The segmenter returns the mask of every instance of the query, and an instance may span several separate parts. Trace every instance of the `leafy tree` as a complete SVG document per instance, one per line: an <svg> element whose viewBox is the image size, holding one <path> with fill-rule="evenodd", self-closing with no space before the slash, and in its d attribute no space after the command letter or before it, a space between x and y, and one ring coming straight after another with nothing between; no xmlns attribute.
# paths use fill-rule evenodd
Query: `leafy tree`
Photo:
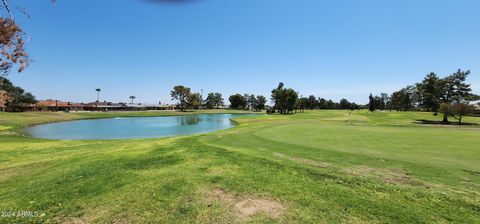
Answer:
<svg viewBox="0 0 480 224"><path fill-rule="evenodd" d="M314 95L310 95L306 101L306 108L312 110L319 107L319 102L315 96Z"/></svg>
<svg viewBox="0 0 480 224"><path fill-rule="evenodd" d="M474 107L471 105L464 103L454 103L451 108L451 111L454 116L458 121L458 124L461 125L462 119L463 116L471 113L474 111Z"/></svg>
<svg viewBox="0 0 480 224"><path fill-rule="evenodd" d="M387 109L391 111L393 110L392 99L393 98L386 93L381 93L381 97L384 99L385 103L385 109Z"/></svg>
<svg viewBox="0 0 480 224"><path fill-rule="evenodd" d="M27 92L26 92L20 87L14 86L9 80L4 77L0 77L0 90L5 91L6 95L8 96L6 99L6 106L14 110L15 111L20 111L25 107L37 102L35 98L31 93Z"/></svg>
<svg viewBox="0 0 480 224"><path fill-rule="evenodd" d="M253 111L254 107L256 100L256 96L252 94L251 95L247 94L244 94L244 98L246 99L246 104L245 109L252 109Z"/></svg>
<svg viewBox="0 0 480 224"><path fill-rule="evenodd" d="M218 93L209 93L206 100L206 104L205 102L207 108L210 109L219 108L217 107L223 106L224 102L224 100L222 96L222 94Z"/></svg>
<svg viewBox="0 0 480 224"><path fill-rule="evenodd" d="M326 100L326 109L333 110L331 109L335 109L335 104L330 98L327 102Z"/></svg>
<svg viewBox="0 0 480 224"><path fill-rule="evenodd" d="M352 107L352 103L351 103L346 99L342 98L344 99L341 99L339 104L340 108L341 109L345 110L346 109L351 109Z"/></svg>
<svg viewBox="0 0 480 224"><path fill-rule="evenodd" d="M359 110L360 108L360 106L353 102L352 104L351 102L351 106L350 109L353 110Z"/></svg>
<svg viewBox="0 0 480 224"><path fill-rule="evenodd" d="M8 94L11 98L11 100L7 101L7 102L6 106L9 107L13 108L14 111L18 111L25 107L37 102L37 101L34 96L30 93L29 92L25 92L22 88L18 87L16 87L14 91Z"/></svg>
<svg viewBox="0 0 480 224"><path fill-rule="evenodd" d="M296 108L300 110L302 112L304 112L305 109L309 109L308 103L309 99L309 98L304 97L300 97L297 101L297 106Z"/></svg>
<svg viewBox="0 0 480 224"><path fill-rule="evenodd" d="M389 99L387 94L382 94L380 98L374 97L373 107L382 109L384 103L386 109L395 109L398 111L405 111L417 108L420 108L424 110L435 112L439 111L443 113L443 123L448 123L448 117L454 115L453 104L460 103L466 104L479 98L479 96L472 94L471 91L470 84L466 84L466 80L471 71L463 71L459 69L454 73L441 79L433 72L426 75L422 82L418 83L414 86L408 86L400 90L393 93ZM462 109L464 105L458 104L456 109ZM369 108L372 106L370 98Z"/></svg>
<svg viewBox="0 0 480 224"><path fill-rule="evenodd" d="M265 109L265 105L267 101L267 100L264 96L258 95L260 96L257 96L255 101L254 108L255 111L260 111L264 109Z"/></svg>
<svg viewBox="0 0 480 224"><path fill-rule="evenodd" d="M284 83L282 82L280 82L276 89L273 89L271 93L271 98L273 102L274 100L274 105L273 110L279 110L280 113L283 113L283 107L282 109L283 103L280 101L283 99Z"/></svg>
<svg viewBox="0 0 480 224"><path fill-rule="evenodd" d="M278 110L281 114L285 114L292 113L295 109L297 105L298 93L294 90L290 88L284 88L284 83L280 82L277 88L272 90L272 99L275 103L274 109Z"/></svg>
<svg viewBox="0 0 480 224"><path fill-rule="evenodd" d="M442 91L442 87L441 86L442 82L441 81L436 74L432 72L432 73L428 74L421 83L417 83L416 86L419 94L420 102L420 106L425 110L433 112L437 112L440 106L440 99Z"/></svg>
<svg viewBox="0 0 480 224"><path fill-rule="evenodd" d="M415 103L417 96L415 93L416 91L414 87L412 86L408 86L406 87L393 93L391 97L391 101L392 107L398 111L407 111L415 107Z"/></svg>
<svg viewBox="0 0 480 224"><path fill-rule="evenodd" d="M390 99L389 95L386 93L381 93L380 95L379 106L380 110L385 111L383 110L387 109L387 104L389 103Z"/></svg>
<svg viewBox="0 0 480 224"><path fill-rule="evenodd" d="M371 112L374 112L376 108L375 107L375 100L372 94L370 92L369 99L369 105L368 103L369 107L369 111Z"/></svg>
<svg viewBox="0 0 480 224"><path fill-rule="evenodd" d="M459 103L464 103L469 101L472 97L470 85L465 83L466 79L470 73L470 70L464 71L460 70L444 78L440 81L441 93L439 99L442 102L446 104ZM449 114L444 112L442 123L448 123L448 118Z"/></svg>
<svg viewBox="0 0 480 224"><path fill-rule="evenodd" d="M129 99L131 100L131 104L135 103L134 102L134 98L135 99L137 98L134 96L130 96Z"/></svg>
<svg viewBox="0 0 480 224"><path fill-rule="evenodd" d="M201 94L199 93L191 93L186 96L187 103L187 107L193 109L198 109L201 105Z"/></svg>
<svg viewBox="0 0 480 224"><path fill-rule="evenodd" d="M293 112L296 108L298 97L298 93L294 90L290 88L286 89L285 88L285 93L284 98L285 96L284 103L285 103L283 107L284 108L286 109L286 113L293 113Z"/></svg>
<svg viewBox="0 0 480 224"><path fill-rule="evenodd" d="M374 99L375 110L381 110L382 106L382 105L386 104L385 103L381 97L379 96L375 96L373 97Z"/></svg>
<svg viewBox="0 0 480 224"><path fill-rule="evenodd" d="M327 100L323 98L319 98L318 103L318 108L321 109L325 109L329 108L327 106Z"/></svg>
<svg viewBox="0 0 480 224"><path fill-rule="evenodd" d="M439 108L439 112L443 113L445 115L448 117L448 116L453 115L453 109L451 104L447 103L441 103ZM448 124L448 119L447 122ZM445 123L444 121L443 123Z"/></svg>
<svg viewBox="0 0 480 224"><path fill-rule="evenodd" d="M404 92L400 90L400 91L393 92L391 96L391 108L395 109L396 111L400 111L403 107L401 106L401 102L403 97Z"/></svg>
<svg viewBox="0 0 480 224"><path fill-rule="evenodd" d="M186 108L188 100L187 98L191 93L191 89L181 85L179 85L174 87L170 94L172 98L172 100L176 100L178 101L178 105L183 112L185 108Z"/></svg>
<svg viewBox="0 0 480 224"><path fill-rule="evenodd" d="M230 108L233 109L245 109L247 104L245 97L240 94L236 93L238 94L231 95L229 98L230 104Z"/></svg>

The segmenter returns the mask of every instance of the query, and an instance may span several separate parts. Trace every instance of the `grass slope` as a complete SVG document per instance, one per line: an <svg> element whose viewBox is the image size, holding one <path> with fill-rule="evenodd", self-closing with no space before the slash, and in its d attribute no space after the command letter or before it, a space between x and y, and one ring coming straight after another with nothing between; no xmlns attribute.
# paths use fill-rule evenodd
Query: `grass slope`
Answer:
<svg viewBox="0 0 480 224"><path fill-rule="evenodd" d="M240 124L235 128L207 134L184 137L141 140L108 140L66 141L35 139L21 136L21 129L27 125L65 120L125 116L159 116L180 114L171 112L133 113L24 113L20 114L0 113L0 211L36 211L40 217L0 217L0 222L91 223L136 223L140 222L163 223L259 222L346 223L428 223L435 222L480 223L480 130L478 126L460 127L433 126L413 124L415 119L440 119L428 113L367 112L323 111L309 111L290 116L264 115L236 119ZM261 212L247 218L238 216L232 197L239 199L266 199L280 203L284 208L277 218ZM211 194L220 189L232 196ZM480 119L468 117L464 121L480 123Z"/></svg>

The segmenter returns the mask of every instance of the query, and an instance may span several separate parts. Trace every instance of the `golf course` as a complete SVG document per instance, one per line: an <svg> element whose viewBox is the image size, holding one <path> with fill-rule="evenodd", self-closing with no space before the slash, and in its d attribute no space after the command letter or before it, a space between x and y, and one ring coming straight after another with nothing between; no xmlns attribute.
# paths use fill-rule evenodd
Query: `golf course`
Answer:
<svg viewBox="0 0 480 224"><path fill-rule="evenodd" d="M73 120L124 117L169 116L209 113L245 113L249 111L221 110L198 111L194 112L168 112L44 113L40 112L22 113L0 113L0 223L267 223L480 223L480 125L435 125L419 124L416 120L441 120L441 115L436 116L428 112L370 112L366 110L314 110L288 115L258 113L254 116L234 117L235 127L214 132L166 138L101 140L53 140L32 138L23 134L26 127L38 124ZM462 122L480 124L480 117L464 117Z"/></svg>

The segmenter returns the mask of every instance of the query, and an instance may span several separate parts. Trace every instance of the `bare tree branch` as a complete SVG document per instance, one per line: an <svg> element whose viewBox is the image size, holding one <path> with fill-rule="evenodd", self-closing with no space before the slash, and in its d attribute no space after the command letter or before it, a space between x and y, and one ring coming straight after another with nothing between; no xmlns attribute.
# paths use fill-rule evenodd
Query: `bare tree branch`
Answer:
<svg viewBox="0 0 480 224"><path fill-rule="evenodd" d="M10 16L10 18L13 22L13 15L7 2L7 0L2 0L4 7L5 5L6 10Z"/></svg>

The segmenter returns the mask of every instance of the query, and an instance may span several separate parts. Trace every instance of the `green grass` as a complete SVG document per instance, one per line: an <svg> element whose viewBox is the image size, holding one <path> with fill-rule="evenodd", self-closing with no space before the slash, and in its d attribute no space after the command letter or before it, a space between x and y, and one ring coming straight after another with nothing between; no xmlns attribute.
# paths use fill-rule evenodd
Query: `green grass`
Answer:
<svg viewBox="0 0 480 224"><path fill-rule="evenodd" d="M428 113L404 112L385 112L369 113L365 111L308 111L289 116L265 115L237 118L238 127L213 133L183 137L141 140L108 140L66 141L35 139L20 135L22 128L32 124L67 120L124 116L160 116L185 114L168 112L99 113L0 113L0 211L38 211L40 218L0 217L0 223L20 222L69 223L186 223L271 222L292 223L430 223L435 222L480 223L480 126L435 126L414 124L415 119L441 119ZM213 189L221 189L239 199L260 198L280 202L284 207L283 213L275 218L261 212L247 219L237 219L234 206L225 201L209 199ZM465 122L480 123L480 118L466 117Z"/></svg>

